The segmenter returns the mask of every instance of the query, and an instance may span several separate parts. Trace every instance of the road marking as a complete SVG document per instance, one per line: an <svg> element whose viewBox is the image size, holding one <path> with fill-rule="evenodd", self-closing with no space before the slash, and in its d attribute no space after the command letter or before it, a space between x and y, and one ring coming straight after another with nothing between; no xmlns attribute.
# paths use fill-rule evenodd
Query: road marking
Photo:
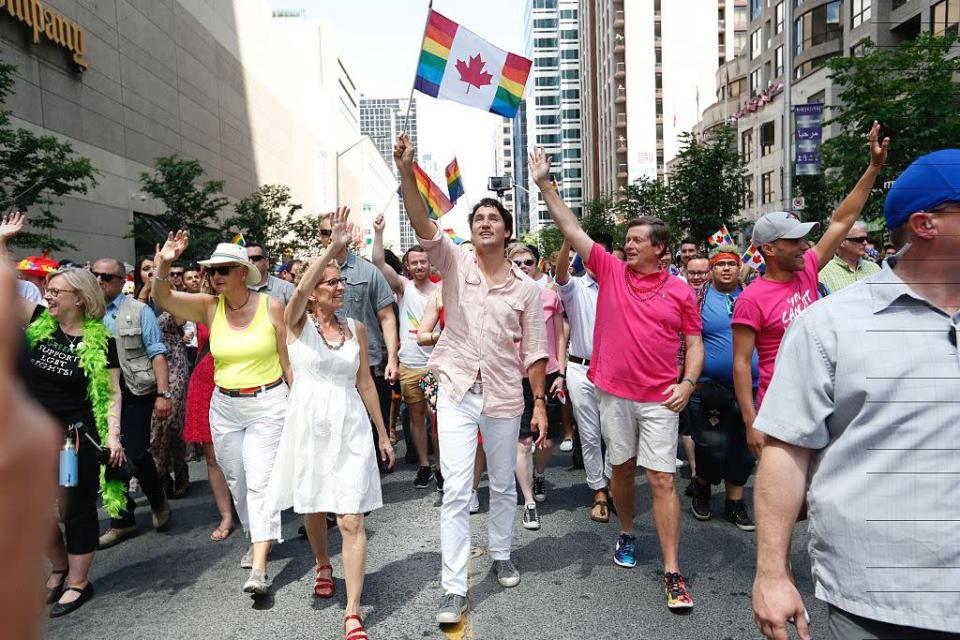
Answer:
<svg viewBox="0 0 960 640"><path fill-rule="evenodd" d="M481 556L484 552L482 548L478 547L472 547L468 557L468 570L467 593L468 607L462 616L460 622L455 625L451 625L443 628L443 632L447 640L474 640L474 634L470 616L471 608L469 604L472 585L472 562L473 558Z"/></svg>

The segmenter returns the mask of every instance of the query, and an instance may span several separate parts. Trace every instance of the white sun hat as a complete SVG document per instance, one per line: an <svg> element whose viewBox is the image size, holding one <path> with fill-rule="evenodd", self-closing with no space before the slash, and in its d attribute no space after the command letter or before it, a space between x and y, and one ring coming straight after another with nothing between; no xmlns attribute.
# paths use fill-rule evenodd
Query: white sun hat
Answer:
<svg viewBox="0 0 960 640"><path fill-rule="evenodd" d="M250 261L247 255L246 249L242 246L230 243L219 243L210 258L199 262L200 266L213 267L231 264L248 268L247 281L247 285L252 286L256 285L260 282L262 275L254 263Z"/></svg>

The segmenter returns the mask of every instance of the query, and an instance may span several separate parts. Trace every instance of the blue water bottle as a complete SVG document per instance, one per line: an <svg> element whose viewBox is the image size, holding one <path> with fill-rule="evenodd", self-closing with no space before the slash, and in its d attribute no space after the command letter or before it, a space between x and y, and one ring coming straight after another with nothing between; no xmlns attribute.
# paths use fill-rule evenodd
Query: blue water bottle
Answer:
<svg viewBox="0 0 960 640"><path fill-rule="evenodd" d="M59 485L63 487L73 487L77 485L78 473L78 456L76 447L73 439L68 435L65 440L64 446L60 453L59 462Z"/></svg>

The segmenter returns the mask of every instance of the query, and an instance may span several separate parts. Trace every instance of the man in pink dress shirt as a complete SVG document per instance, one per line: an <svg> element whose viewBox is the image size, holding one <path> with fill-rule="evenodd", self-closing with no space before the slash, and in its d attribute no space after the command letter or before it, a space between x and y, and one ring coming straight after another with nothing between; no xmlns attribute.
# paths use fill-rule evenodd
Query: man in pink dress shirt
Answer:
<svg viewBox="0 0 960 640"><path fill-rule="evenodd" d="M490 485L489 552L500 585L508 588L518 584L521 576L509 558L516 510L516 446L524 404L521 371L517 366L518 352L536 399L530 429L538 432L537 445L542 446L546 436L545 373L547 358L545 327L539 288L504 256L505 245L512 232L512 217L496 199L481 199L469 216L474 253L459 250L430 218L417 187L414 171L414 148L405 134L399 135L393 154L399 170L404 204L419 242L443 276L442 295L446 318L445 328L428 364L438 375L440 386L437 408L441 468L445 481L441 518L442 584L444 595L437 617L438 624L457 624L466 608L468 561L470 546L469 510L478 430L482 434Z"/></svg>

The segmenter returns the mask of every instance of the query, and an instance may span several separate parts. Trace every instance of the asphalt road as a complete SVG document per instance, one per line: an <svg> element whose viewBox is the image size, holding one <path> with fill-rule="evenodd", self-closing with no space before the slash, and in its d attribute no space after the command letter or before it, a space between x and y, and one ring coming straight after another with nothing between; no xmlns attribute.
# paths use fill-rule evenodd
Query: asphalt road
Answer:
<svg viewBox="0 0 960 640"><path fill-rule="evenodd" d="M433 620L440 600L439 493L413 488L414 469L408 465L382 479L385 506L368 517L369 556L362 612L371 639L459 638L504 639L750 639L760 638L752 620L750 596L755 553L754 533L741 532L722 518L722 495L714 494L714 520L699 523L689 512L689 500L681 496L682 516L681 563L696 603L692 612L678 615L666 610L659 573L660 552L652 521L650 497L643 480L638 478L637 504L638 564L633 570L616 567L611 560L618 525L592 523L586 507L593 495L583 483L583 472L569 468L569 454L557 453L548 469L547 500L541 507L543 526L537 533L522 529L518 508L513 557L523 576L518 588L500 589L484 552L487 520L486 481L480 487L482 511L472 517L475 558L471 559L470 612L461 627L440 630ZM187 497L173 502L173 525L161 534L151 530L149 509L143 499L137 512L141 535L97 555L91 574L98 595L74 614L49 622L48 639L115 639L194 638L198 639L343 638L342 615L345 595L338 534L330 534L337 598L322 602L312 597L313 561L307 540L296 535L300 517L284 513L284 543L275 547L269 563L274 592L266 599L254 600L239 589L248 572L238 567L246 545L238 530L226 542L214 543L207 538L218 521L202 463L190 464L194 482ZM825 626L826 606L813 598L803 526L795 534L792 562L814 626Z"/></svg>

